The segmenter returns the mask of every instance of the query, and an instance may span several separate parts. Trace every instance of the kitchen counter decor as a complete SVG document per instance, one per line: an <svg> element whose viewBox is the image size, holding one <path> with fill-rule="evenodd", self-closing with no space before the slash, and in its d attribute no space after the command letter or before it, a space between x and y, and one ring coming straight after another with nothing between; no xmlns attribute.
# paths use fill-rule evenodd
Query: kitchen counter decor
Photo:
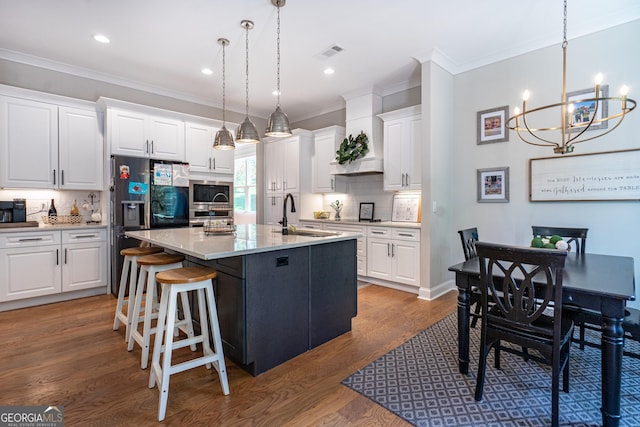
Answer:
<svg viewBox="0 0 640 427"><path fill-rule="evenodd" d="M350 135L344 139L336 153L336 159L340 165L351 162L361 157L364 157L368 152L368 138L365 133L361 131L361 133L354 138Z"/></svg>
<svg viewBox="0 0 640 427"><path fill-rule="evenodd" d="M60 215L54 216L43 216L42 218L44 224L54 225L59 224L78 224L82 223L83 218L79 215Z"/></svg>

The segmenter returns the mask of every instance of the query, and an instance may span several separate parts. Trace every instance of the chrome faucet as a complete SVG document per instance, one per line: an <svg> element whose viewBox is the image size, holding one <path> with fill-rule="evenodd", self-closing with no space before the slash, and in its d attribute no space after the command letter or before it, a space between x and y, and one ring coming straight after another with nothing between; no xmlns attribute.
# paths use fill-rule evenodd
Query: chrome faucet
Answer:
<svg viewBox="0 0 640 427"><path fill-rule="evenodd" d="M296 212L294 200L293 196L291 193L287 193L284 198L283 203L283 217L280 223L282 224L282 234L287 236L288 232L288 228L286 212L287 203L287 199L291 198L291 212L294 213Z"/></svg>

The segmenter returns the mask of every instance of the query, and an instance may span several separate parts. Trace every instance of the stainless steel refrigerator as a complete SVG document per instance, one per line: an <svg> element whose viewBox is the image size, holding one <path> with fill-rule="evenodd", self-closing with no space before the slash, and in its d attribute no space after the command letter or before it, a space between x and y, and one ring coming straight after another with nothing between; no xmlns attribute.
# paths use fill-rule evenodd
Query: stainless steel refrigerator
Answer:
<svg viewBox="0 0 640 427"><path fill-rule="evenodd" d="M168 227L176 228L189 226L189 187L188 164L161 160L119 156L111 156L110 200L112 232L111 245L111 270L112 292L117 295L124 258L120 254L121 249L138 246L140 242L123 234L127 231Z"/></svg>

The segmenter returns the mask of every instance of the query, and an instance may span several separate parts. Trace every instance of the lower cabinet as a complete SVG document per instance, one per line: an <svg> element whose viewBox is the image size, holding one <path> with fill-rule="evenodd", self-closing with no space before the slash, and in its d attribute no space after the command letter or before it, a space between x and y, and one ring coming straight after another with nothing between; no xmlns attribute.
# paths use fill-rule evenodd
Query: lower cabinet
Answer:
<svg viewBox="0 0 640 427"><path fill-rule="evenodd" d="M368 227L367 244L367 276L414 286L420 286L420 229L414 229L376 227Z"/></svg>
<svg viewBox="0 0 640 427"><path fill-rule="evenodd" d="M0 302L13 301L62 293L72 291L107 286L106 263L106 229L87 229L82 231L58 230L11 233L0 233Z"/></svg>

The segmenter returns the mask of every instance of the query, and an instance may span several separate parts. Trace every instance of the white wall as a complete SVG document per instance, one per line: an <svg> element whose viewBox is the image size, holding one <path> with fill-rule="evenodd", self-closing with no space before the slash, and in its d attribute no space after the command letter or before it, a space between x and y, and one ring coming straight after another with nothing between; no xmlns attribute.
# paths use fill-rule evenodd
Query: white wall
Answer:
<svg viewBox="0 0 640 427"><path fill-rule="evenodd" d="M476 111L507 105L512 112L514 106L521 104L521 95L525 88L531 91L529 107L541 106L559 101L561 92L562 51L560 44L455 76L454 92L455 118L453 138L449 141L454 158L454 165L450 178L453 184L453 197L450 212L451 216L449 265L464 260L456 230L477 226L481 240L528 245L531 238L531 225L588 227L587 252L635 257L636 278L640 272L640 203L636 201L594 202L528 202L528 159L555 156L552 149L524 144L513 131L508 142L480 145L476 145ZM595 74L600 71L605 75L604 84L609 84L610 95L616 96L622 83L632 88L629 96L638 100L640 96L640 56L632 52L638 51L635 45L640 38L640 20L618 27L569 41L568 50L567 91L575 91L592 87ZM640 111L636 110L611 134L595 140L576 145L574 154L640 148ZM477 168L510 166L510 203L477 203L476 182ZM430 260L432 268L442 265L433 253ZM448 181L444 180L437 186L446 187ZM440 155L432 150L431 155ZM438 178L431 174L431 180ZM631 303L638 307L640 303Z"/></svg>

